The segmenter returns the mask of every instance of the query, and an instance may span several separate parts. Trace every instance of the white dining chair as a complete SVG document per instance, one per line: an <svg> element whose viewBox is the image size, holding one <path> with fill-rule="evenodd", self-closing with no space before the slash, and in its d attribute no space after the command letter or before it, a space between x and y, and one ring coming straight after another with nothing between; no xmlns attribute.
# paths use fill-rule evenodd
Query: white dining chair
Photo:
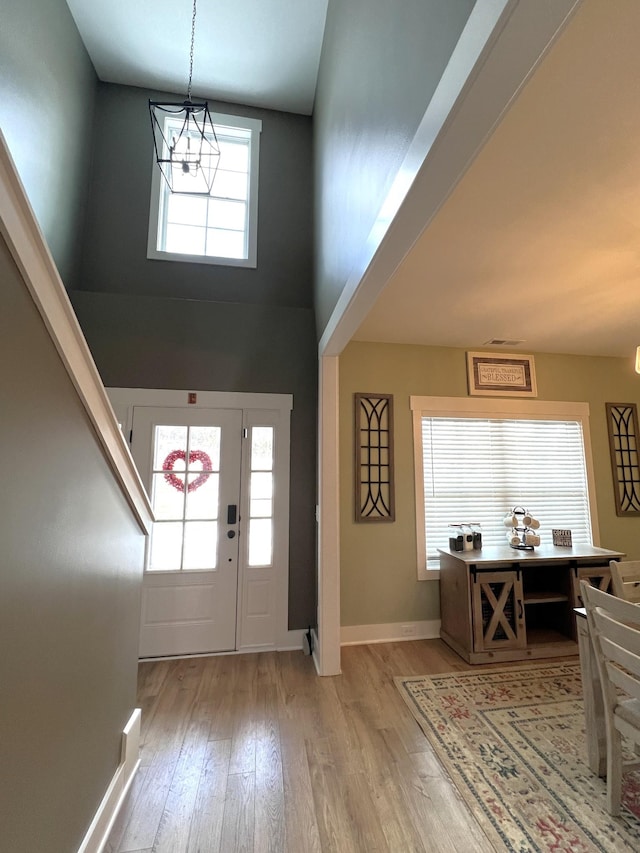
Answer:
<svg viewBox="0 0 640 853"><path fill-rule="evenodd" d="M636 603L640 603L640 561L618 561L610 560L611 582L613 594L620 598Z"/></svg>
<svg viewBox="0 0 640 853"><path fill-rule="evenodd" d="M607 810L614 816L620 814L623 773L640 767L640 760L622 761L622 737L628 740L633 748L640 747L640 606L599 590L583 581L581 585L583 601L587 612L588 628L596 657L603 697L607 750L606 774L607 778Z"/></svg>

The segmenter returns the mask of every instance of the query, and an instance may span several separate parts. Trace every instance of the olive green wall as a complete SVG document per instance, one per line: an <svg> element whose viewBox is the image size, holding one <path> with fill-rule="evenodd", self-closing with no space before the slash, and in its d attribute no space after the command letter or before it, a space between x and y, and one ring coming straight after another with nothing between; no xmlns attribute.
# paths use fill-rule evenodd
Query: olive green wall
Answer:
<svg viewBox="0 0 640 853"><path fill-rule="evenodd" d="M416 550L412 420L409 402L410 395L447 396L467 396L465 351L460 349L352 342L340 357L340 466L343 473L341 484L341 624L345 626L439 619L439 582L416 580ZM640 517L616 517L604 402L638 402L640 395L640 379L633 370L632 359L535 354L538 399L587 402L590 406L590 424L601 546L622 551L633 559L640 559ZM355 392L388 393L394 394L396 515L395 523L356 524L353 519L353 396Z"/></svg>

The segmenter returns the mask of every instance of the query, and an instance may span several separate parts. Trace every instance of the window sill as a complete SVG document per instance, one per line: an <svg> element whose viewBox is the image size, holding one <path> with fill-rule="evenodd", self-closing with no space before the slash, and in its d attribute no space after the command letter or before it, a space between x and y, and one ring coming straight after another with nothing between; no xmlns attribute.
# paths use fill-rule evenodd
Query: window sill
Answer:
<svg viewBox="0 0 640 853"><path fill-rule="evenodd" d="M440 578L440 568L435 568L427 567L426 569L423 567L418 567L418 581L438 581Z"/></svg>
<svg viewBox="0 0 640 853"><path fill-rule="evenodd" d="M246 258L242 259L211 256L195 255L162 251L149 248L147 254L147 258L151 260L159 260L173 262L179 262L195 264L216 265L250 268L257 268L257 260L254 258Z"/></svg>

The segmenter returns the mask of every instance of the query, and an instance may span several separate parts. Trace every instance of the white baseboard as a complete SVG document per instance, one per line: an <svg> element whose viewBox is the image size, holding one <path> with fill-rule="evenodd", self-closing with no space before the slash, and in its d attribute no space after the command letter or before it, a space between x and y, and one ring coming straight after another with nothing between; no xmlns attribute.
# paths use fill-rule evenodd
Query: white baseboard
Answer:
<svg viewBox="0 0 640 853"><path fill-rule="evenodd" d="M303 649L303 637L306 632L306 629L296 629L287 631L286 635L280 638L280 641L277 646L277 651L285 651Z"/></svg>
<svg viewBox="0 0 640 853"><path fill-rule="evenodd" d="M388 623L365 625L341 626L341 646L348 645L368 644L426 639L435 639L440 637L440 620L433 620L429 621L410 621L394 623Z"/></svg>
<svg viewBox="0 0 640 853"><path fill-rule="evenodd" d="M320 668L318 656L319 639L318 638L317 630L314 627L312 630L312 658L317 672L320 676Z"/></svg>
<svg viewBox="0 0 640 853"><path fill-rule="evenodd" d="M111 781L80 847L77 853L100 853L103 849L114 822L140 763L139 754L141 713L140 709L135 709L122 733L121 754L120 763Z"/></svg>

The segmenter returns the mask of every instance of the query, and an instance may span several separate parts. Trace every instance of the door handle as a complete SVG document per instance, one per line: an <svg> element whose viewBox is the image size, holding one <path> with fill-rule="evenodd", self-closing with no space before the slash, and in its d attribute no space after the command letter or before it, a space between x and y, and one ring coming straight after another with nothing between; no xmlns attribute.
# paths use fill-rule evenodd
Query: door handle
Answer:
<svg viewBox="0 0 640 853"><path fill-rule="evenodd" d="M227 524L232 525L237 523L237 505L229 504L227 507Z"/></svg>

